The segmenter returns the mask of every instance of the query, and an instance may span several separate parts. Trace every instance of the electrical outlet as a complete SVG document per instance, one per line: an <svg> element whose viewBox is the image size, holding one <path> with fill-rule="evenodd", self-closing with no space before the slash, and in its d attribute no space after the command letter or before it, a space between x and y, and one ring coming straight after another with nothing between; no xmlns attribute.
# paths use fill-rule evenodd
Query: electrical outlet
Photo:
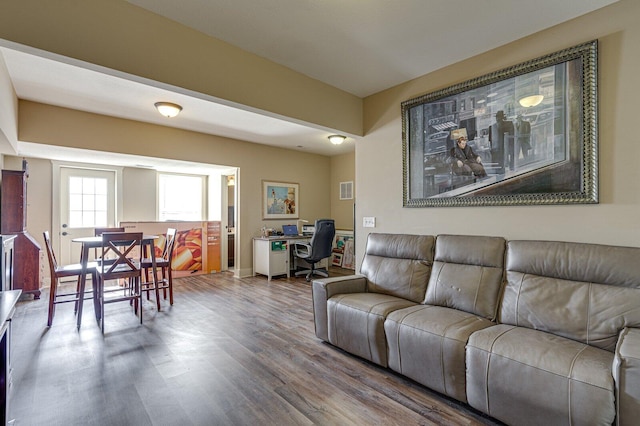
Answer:
<svg viewBox="0 0 640 426"><path fill-rule="evenodd" d="M368 228L374 228L375 226L375 217L363 217L363 227Z"/></svg>

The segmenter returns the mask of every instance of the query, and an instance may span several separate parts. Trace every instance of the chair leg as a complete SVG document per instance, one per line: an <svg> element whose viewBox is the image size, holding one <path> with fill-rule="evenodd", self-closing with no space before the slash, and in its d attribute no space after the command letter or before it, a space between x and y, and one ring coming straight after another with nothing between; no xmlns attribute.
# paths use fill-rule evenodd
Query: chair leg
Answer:
<svg viewBox="0 0 640 426"><path fill-rule="evenodd" d="M146 293L146 298L149 302L150 298L150 293L152 290L155 292L157 309L159 312L161 309L159 294L160 287L159 284L157 273L154 274L153 270L149 268L145 268L143 275L143 279L141 283L141 293ZM153 288L148 286L153 282ZM145 283L143 288L142 286L144 282Z"/></svg>
<svg viewBox="0 0 640 426"><path fill-rule="evenodd" d="M162 288L163 292L163 299L166 300L167 298L167 290L169 283L167 275L167 268L162 267L161 270L162 281L160 281L167 284L165 286L164 284Z"/></svg>
<svg viewBox="0 0 640 426"><path fill-rule="evenodd" d="M51 277L49 304L48 315L47 325L49 328L52 324L55 308L55 302L58 282L56 277Z"/></svg>
<svg viewBox="0 0 640 426"><path fill-rule="evenodd" d="M149 283L150 281L150 270L147 268L145 268L144 271L144 282ZM149 302L150 298L150 294L149 290L145 290L146 292L147 299Z"/></svg>
<svg viewBox="0 0 640 426"><path fill-rule="evenodd" d="M92 274L92 290L93 296L94 312L97 323L101 320L100 303L98 291L99 287L97 275L94 271Z"/></svg>
<svg viewBox="0 0 640 426"><path fill-rule="evenodd" d="M144 323L143 322L143 317L142 296L142 289L141 285L142 279L141 277L135 277L134 280L135 290L137 295L137 299L135 300L139 300L139 305L140 313L139 311L140 320L140 324Z"/></svg>
<svg viewBox="0 0 640 426"><path fill-rule="evenodd" d="M173 291L172 272L170 268L168 271L168 287L169 295L170 305L173 305L174 301L173 300Z"/></svg>
<svg viewBox="0 0 640 426"><path fill-rule="evenodd" d="M312 262L310 268L309 272L306 276L306 281L309 282L310 282L313 275L314 274L315 262Z"/></svg>
<svg viewBox="0 0 640 426"><path fill-rule="evenodd" d="M157 309L158 313L161 309L160 300L160 294L159 290L160 282L158 279L157 271L155 272L152 271L152 275L154 276L153 282L154 280L155 293Z"/></svg>
<svg viewBox="0 0 640 426"><path fill-rule="evenodd" d="M98 282L98 292L100 300L100 313L101 331L104 335L104 324L105 320L104 309L104 282L102 278L103 277L99 277Z"/></svg>
<svg viewBox="0 0 640 426"><path fill-rule="evenodd" d="M324 268L318 269L316 269L316 262L312 263L310 268L306 276L306 282L310 282L314 274L315 275L319 275L325 277L329 277L328 272L327 270L326 272Z"/></svg>
<svg viewBox="0 0 640 426"><path fill-rule="evenodd" d="M136 295L135 291L135 287L134 278L128 278L126 280L128 292L127 296L129 297L128 301L129 299L130 306L133 306L135 315L138 315L139 301L137 297L133 297Z"/></svg>

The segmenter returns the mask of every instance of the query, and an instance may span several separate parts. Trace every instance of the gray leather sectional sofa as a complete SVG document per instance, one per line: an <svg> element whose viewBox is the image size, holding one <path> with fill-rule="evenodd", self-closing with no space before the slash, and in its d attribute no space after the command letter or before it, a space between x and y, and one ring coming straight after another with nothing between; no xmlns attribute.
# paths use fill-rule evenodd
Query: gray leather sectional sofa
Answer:
<svg viewBox="0 0 640 426"><path fill-rule="evenodd" d="M360 274L317 280L312 285L316 336L346 351L404 375L432 389L465 403L505 423L515 425L543 425L640 424L640 249L579 243L540 241L508 241L499 237L448 235L437 236L369 234Z"/></svg>

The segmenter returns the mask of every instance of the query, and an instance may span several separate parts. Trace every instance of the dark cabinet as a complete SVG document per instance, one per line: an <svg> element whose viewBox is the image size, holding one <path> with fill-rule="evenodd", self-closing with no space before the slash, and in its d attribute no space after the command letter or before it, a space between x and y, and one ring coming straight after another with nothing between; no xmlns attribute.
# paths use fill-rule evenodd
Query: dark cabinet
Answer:
<svg viewBox="0 0 640 426"><path fill-rule="evenodd" d="M35 300L40 298L40 286L39 265L40 247L36 240L29 234L26 228L27 208L27 172L23 170L19 171L13 170L2 170L2 180L0 184L0 232L4 235L15 235L13 254L13 289L20 289L25 293L34 295Z"/></svg>

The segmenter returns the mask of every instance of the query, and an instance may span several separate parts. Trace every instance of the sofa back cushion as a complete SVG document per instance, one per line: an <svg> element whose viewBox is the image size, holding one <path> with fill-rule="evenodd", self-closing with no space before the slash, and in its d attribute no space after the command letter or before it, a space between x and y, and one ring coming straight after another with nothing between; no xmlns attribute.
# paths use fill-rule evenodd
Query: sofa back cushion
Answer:
<svg viewBox="0 0 640 426"><path fill-rule="evenodd" d="M614 352L618 334L624 327L640 327L640 248L621 247L578 243L534 241L509 241L507 248L506 277L507 281L500 310L500 322L545 331Z"/></svg>
<svg viewBox="0 0 640 426"><path fill-rule="evenodd" d="M492 320L496 317L504 273L505 239L500 237L449 235L439 235L437 239L433 266L424 302L426 304L448 307L464 311Z"/></svg>
<svg viewBox="0 0 640 426"><path fill-rule="evenodd" d="M371 233L368 237L365 255L361 268L361 273L367 277L367 291L372 292L392 295L419 303L424 299L425 292L433 261L433 255L435 239L433 236L393 234L381 234Z"/></svg>

